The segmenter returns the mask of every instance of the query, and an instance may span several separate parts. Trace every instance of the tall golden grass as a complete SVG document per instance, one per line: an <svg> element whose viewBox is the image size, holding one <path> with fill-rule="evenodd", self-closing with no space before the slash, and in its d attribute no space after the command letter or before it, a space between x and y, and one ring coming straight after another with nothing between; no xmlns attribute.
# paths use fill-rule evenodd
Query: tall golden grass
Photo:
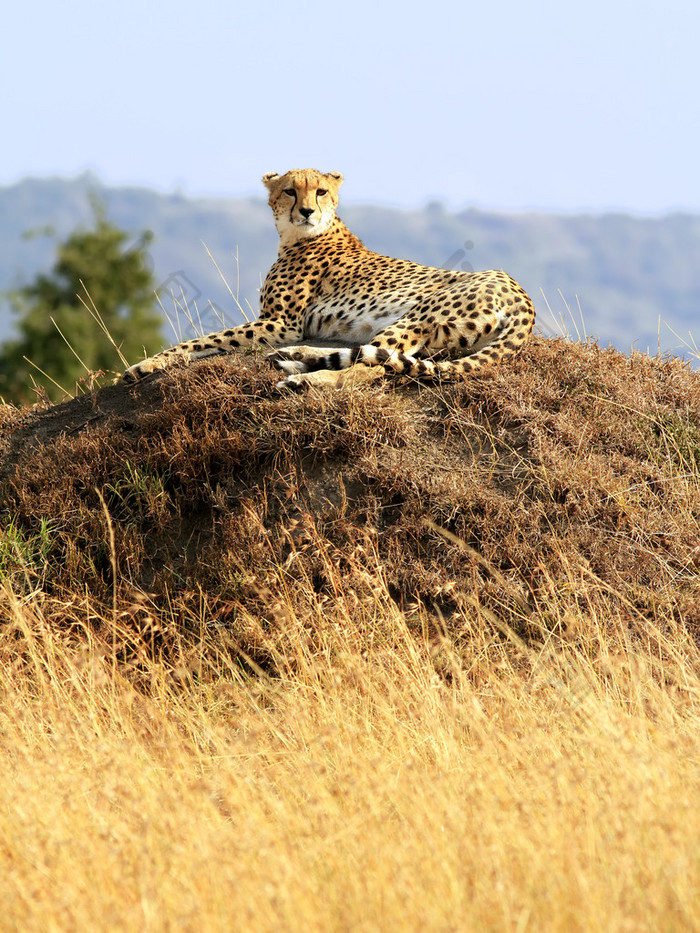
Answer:
<svg viewBox="0 0 700 933"><path fill-rule="evenodd" d="M359 606L342 600L313 618L319 637L311 645L290 608L287 655L277 658L278 677L246 673L226 649L226 633L203 634L199 647L183 644L170 661L140 657L141 690L88 628L63 635L45 622L41 595L21 597L5 590L2 603L9 622L0 633L0 748L4 778L0 786L0 818L2 930L470 930L653 931L700 929L700 762L700 667L697 647L678 627L632 640L624 623L582 615L569 621L578 638L548 637L534 650L512 632L498 633L475 611L462 611L458 638L421 640L384 590Z"/></svg>
<svg viewBox="0 0 700 933"><path fill-rule="evenodd" d="M137 385L104 389L54 409L29 413L0 407L0 930L393 931L672 931L700 929L700 379L680 362L602 351L595 346L533 340L518 360L455 387L376 385L333 393L274 394L275 377L254 359L204 364Z"/></svg>

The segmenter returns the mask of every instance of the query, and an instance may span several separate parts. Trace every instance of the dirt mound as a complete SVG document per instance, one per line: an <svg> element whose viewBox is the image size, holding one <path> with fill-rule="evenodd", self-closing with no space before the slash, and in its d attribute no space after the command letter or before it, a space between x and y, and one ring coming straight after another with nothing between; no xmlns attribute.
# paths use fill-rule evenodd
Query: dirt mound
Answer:
<svg viewBox="0 0 700 933"><path fill-rule="evenodd" d="M183 629L217 625L234 632L244 654L264 664L283 617L307 618L310 605L331 608L339 598L362 613L380 585L405 612L415 606L436 630L458 638L458 619L466 611L532 638L584 616L603 623L608 613L627 618L632 629L674 620L695 632L700 626L700 377L675 358L630 357L589 344L534 339L518 359L457 384L436 387L387 381L339 390L315 390L293 395L275 390L276 375L252 356L204 362L129 386L117 385L40 412L0 411L0 496L5 545L0 557L0 570L14 587L43 592L58 624L78 624L83 597L105 608L96 626L112 611L137 631L159 633L175 621Z"/></svg>

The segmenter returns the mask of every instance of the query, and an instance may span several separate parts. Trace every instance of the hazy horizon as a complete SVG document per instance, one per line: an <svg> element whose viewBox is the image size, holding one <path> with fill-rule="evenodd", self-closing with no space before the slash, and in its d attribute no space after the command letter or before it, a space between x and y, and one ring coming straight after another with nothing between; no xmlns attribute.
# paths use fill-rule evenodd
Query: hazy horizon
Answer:
<svg viewBox="0 0 700 933"><path fill-rule="evenodd" d="M341 215L344 204L360 208L378 208L400 212L421 212L435 203L452 215L472 211L483 214L504 215L515 215L590 216L627 216L632 218L652 220L679 214L700 215L700 209L671 208L666 210L650 211L609 208L597 210L593 209L499 208L490 208L470 203L455 206L446 199L431 196L417 203L394 203L371 201L361 197L346 197L341 188L341 200L338 211ZM191 202L224 203L228 201L234 202L252 199L262 202L267 202L267 196L261 182L259 193L252 192L245 194L193 194L178 186L168 188L154 184L134 182L118 183L108 183L95 169L87 168L71 173L50 172L45 174L29 173L12 182L0 183L0 190L7 190L27 182L79 182L84 178L90 178L98 187L108 191L145 191L165 197L182 198Z"/></svg>

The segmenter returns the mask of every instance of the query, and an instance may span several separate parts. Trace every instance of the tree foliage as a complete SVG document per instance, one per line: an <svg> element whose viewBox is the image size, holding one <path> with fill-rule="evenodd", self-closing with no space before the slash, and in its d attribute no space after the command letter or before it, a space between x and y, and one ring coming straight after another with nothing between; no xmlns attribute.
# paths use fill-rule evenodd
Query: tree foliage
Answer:
<svg viewBox="0 0 700 933"><path fill-rule="evenodd" d="M135 243L127 233L108 222L101 204L93 200L93 224L91 229L77 229L63 242L58 243L55 263L49 274L39 274L32 283L10 293L10 302L17 317L17 337L0 347L0 393L6 400L27 401L33 399L33 385L43 386L54 401L75 390L76 383L87 375L119 372L146 352L153 353L160 346L162 318L154 303L154 279L147 260L146 248L153 235L146 231Z"/></svg>

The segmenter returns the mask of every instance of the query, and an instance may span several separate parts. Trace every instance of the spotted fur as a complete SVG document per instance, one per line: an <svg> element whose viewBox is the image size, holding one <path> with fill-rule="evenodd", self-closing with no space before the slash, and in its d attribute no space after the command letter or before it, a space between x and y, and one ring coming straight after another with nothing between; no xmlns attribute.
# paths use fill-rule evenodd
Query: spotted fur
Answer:
<svg viewBox="0 0 700 933"><path fill-rule="evenodd" d="M261 311L257 321L185 342L133 365L123 375L130 382L180 361L222 353L238 347L257 345L279 348L268 356L272 363L286 374L280 386L343 382L339 374L348 367L374 375L392 371L414 377L452 379L520 352L533 328L535 314L532 302L523 289L504 271L460 272L428 267L370 252L336 215L341 174L295 169L283 175L272 173L263 176L279 236L279 256L267 275L261 294ZM347 344L336 348L288 345L315 339Z"/></svg>

